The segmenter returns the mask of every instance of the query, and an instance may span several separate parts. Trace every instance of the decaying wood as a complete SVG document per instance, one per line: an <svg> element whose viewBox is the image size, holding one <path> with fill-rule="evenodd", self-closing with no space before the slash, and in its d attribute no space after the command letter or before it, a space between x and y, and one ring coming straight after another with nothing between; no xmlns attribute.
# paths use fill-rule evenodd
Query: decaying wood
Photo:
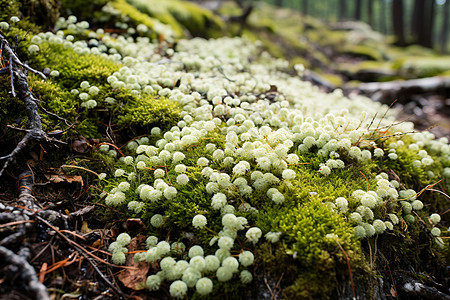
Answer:
<svg viewBox="0 0 450 300"><path fill-rule="evenodd" d="M321 76L317 73L311 70L305 70L304 73L302 80L309 81L315 85L325 89L325 91L330 92L336 89L337 88L335 85L325 78Z"/></svg>
<svg viewBox="0 0 450 300"><path fill-rule="evenodd" d="M389 99L389 101L402 97L432 92L436 92L450 89L450 77L443 77L438 76L434 77L430 77L426 78L401 81L399 80L387 82L373 82L360 84L356 89L362 93L369 96L374 100L384 102L383 99Z"/></svg>

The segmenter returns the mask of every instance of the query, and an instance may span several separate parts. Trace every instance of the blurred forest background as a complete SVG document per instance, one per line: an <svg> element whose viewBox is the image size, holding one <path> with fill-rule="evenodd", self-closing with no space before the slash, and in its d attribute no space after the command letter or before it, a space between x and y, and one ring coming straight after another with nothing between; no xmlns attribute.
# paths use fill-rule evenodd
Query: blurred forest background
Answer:
<svg viewBox="0 0 450 300"><path fill-rule="evenodd" d="M436 49L443 53L448 53L449 49L449 15L450 5L448 0L325 0L321 1L305 0L261 0L264 2L281 7L289 8L314 17L327 22L333 22L349 20L362 21L367 23L375 30L383 34L395 36L397 45L403 46L413 44L417 44L422 46ZM241 4L258 1L244 1L240 0Z"/></svg>
<svg viewBox="0 0 450 300"><path fill-rule="evenodd" d="M450 136L450 47L449 26L450 0L324 0L320 1L304 0L241 0L227 1L197 0L196 2L222 16L234 16L226 19L228 33L234 29L234 34L246 36L251 39L260 41L273 56L286 59L293 65L302 63L307 69L304 79L311 81L328 92L340 87L347 94L355 92L367 95L374 100L389 104L395 102L405 117L413 115L411 119L420 130L439 125L433 132L439 136Z"/></svg>

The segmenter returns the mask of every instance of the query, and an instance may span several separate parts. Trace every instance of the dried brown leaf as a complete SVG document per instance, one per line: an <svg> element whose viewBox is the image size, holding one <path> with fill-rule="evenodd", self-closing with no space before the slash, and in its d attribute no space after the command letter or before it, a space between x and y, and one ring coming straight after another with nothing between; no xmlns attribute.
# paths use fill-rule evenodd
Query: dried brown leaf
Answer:
<svg viewBox="0 0 450 300"><path fill-rule="evenodd" d="M126 266L133 267L128 269L123 269L117 276L120 281L127 287L136 290L140 290L146 287L144 283L147 277L148 272L150 267L149 263L145 262L136 263L134 260L134 255L127 255ZM129 253L140 249L140 244L144 241L145 237L143 236L139 236L132 239L128 247Z"/></svg>
<svg viewBox="0 0 450 300"><path fill-rule="evenodd" d="M45 174L46 179L54 183L59 183L63 182L70 183L79 183L82 187L83 185L83 181L82 176L76 175L56 174Z"/></svg>
<svg viewBox="0 0 450 300"><path fill-rule="evenodd" d="M75 140L72 144L72 146L73 150L79 153L85 153L88 149L89 147L87 141L83 139L84 140Z"/></svg>

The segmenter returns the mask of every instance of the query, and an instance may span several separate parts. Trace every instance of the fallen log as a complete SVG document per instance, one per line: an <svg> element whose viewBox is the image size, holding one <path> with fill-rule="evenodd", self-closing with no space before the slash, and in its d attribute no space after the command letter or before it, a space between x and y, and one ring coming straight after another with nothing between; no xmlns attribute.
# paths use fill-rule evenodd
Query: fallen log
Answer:
<svg viewBox="0 0 450 300"><path fill-rule="evenodd" d="M350 88L346 90L358 91L363 94L370 97L375 101L390 103L394 99L399 99L400 104L404 98L414 95L429 93L437 93L441 94L450 91L450 77L445 77L437 76L427 78L407 80L403 81L399 80L386 82L377 82L363 83L355 88Z"/></svg>

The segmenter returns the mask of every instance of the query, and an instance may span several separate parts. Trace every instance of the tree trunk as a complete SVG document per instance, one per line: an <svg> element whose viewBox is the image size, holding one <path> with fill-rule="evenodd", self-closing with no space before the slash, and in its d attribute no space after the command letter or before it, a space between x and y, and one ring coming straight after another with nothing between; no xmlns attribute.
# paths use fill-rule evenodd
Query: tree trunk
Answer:
<svg viewBox="0 0 450 300"><path fill-rule="evenodd" d="M367 21L370 26L373 27L373 0L368 0L367 7Z"/></svg>
<svg viewBox="0 0 450 300"><path fill-rule="evenodd" d="M427 1L427 9L425 18L426 22L425 24L426 26L426 32L424 35L423 43L422 45L426 47L433 48L433 36L434 18L436 1ZM448 0L445 2L450 1Z"/></svg>
<svg viewBox="0 0 450 300"><path fill-rule="evenodd" d="M354 16L355 20L361 20L362 1L363 0L354 0L356 1L355 6Z"/></svg>
<svg viewBox="0 0 450 300"><path fill-rule="evenodd" d="M441 44L440 46L442 54L443 53L447 53L448 32L449 22L449 10L450 4L449 6L450 0L447 0L444 5L443 10L444 10L443 15L443 23L441 33L441 39L440 37Z"/></svg>
<svg viewBox="0 0 450 300"><path fill-rule="evenodd" d="M423 19L425 8L425 0L415 0L414 3L413 12L411 22L411 31L413 38L414 42L418 41L419 32L421 31L421 27L423 26Z"/></svg>
<svg viewBox="0 0 450 300"><path fill-rule="evenodd" d="M275 5L279 7L282 7L283 5L283 0L275 0Z"/></svg>
<svg viewBox="0 0 450 300"><path fill-rule="evenodd" d="M435 1L425 0L415 0L414 5L413 13L411 23L411 28L414 42L425 47L432 48L432 35L434 20L434 11Z"/></svg>
<svg viewBox="0 0 450 300"><path fill-rule="evenodd" d="M338 16L338 20L342 20L346 18L346 10L347 5L346 0L339 0Z"/></svg>
<svg viewBox="0 0 450 300"><path fill-rule="evenodd" d="M307 15L308 13L308 0L302 0L302 8L303 14Z"/></svg>
<svg viewBox="0 0 450 300"><path fill-rule="evenodd" d="M380 23L381 31L383 34L387 34L387 29L386 18L384 17L386 14L386 4L384 0L382 0L381 3L381 12Z"/></svg>
<svg viewBox="0 0 450 300"><path fill-rule="evenodd" d="M392 2L392 6L393 30L397 40L396 44L400 46L404 46L405 44L404 28L403 23L403 0L393 0Z"/></svg>

